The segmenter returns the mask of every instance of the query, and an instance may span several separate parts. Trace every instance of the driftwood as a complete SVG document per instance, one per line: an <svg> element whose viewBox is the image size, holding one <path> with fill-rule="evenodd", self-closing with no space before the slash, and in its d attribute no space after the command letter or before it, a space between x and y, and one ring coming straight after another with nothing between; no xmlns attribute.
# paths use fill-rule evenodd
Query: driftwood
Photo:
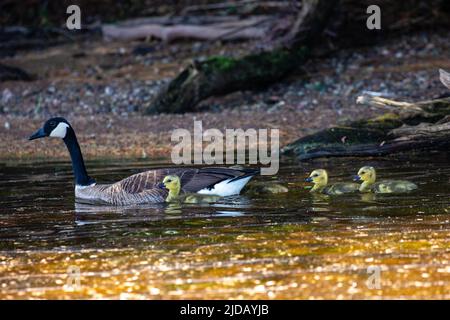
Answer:
<svg viewBox="0 0 450 320"><path fill-rule="evenodd" d="M224 94L239 90L257 88L263 86L283 77L287 73L296 66L296 62L306 56L306 51L300 51L296 52L285 50L279 50L277 51L247 56L241 59L237 59L222 57L214 57L202 62L194 62L180 74L177 78L170 82L167 88L159 94L146 111L146 113L180 113L192 111L198 102L210 96Z"/></svg>
<svg viewBox="0 0 450 320"><path fill-rule="evenodd" d="M240 20L234 17L214 19L212 17L187 21L181 18L176 18L142 19L130 21L114 25L106 25L102 26L102 32L105 40L122 40L127 41L152 37L157 38L165 42L171 42L180 39L213 40L219 39L224 40L241 40L262 38L267 31L268 27L267 22L273 19L264 15ZM265 22L266 26L262 26Z"/></svg>
<svg viewBox="0 0 450 320"><path fill-rule="evenodd" d="M299 139L283 148L282 153L286 155L295 155L301 160L323 157L364 156L376 156L414 150L448 150L450 146L450 98L438 99L413 103L396 101L380 97L362 96L357 99L358 103L365 104L376 107L388 108L391 112L373 119L353 122L346 126L333 127ZM449 74L441 70L441 82L448 87Z"/></svg>
<svg viewBox="0 0 450 320"><path fill-rule="evenodd" d="M211 96L229 93L234 91L258 88L274 82L278 80L302 64L307 60L315 38L322 31L335 4L336 0L304 0L302 4L302 9L298 15L294 32L289 37L289 41L284 41L272 50L246 56L236 59L228 57L213 57L204 61L192 63L163 89L144 111L146 113L181 113L195 110L195 106L202 100Z"/></svg>

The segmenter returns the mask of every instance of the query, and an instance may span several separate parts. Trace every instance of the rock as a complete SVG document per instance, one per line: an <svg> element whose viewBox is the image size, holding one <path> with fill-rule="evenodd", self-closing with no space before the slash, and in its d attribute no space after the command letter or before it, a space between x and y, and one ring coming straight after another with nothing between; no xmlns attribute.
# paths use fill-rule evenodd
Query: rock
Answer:
<svg viewBox="0 0 450 320"><path fill-rule="evenodd" d="M6 104L13 98L13 94L10 90L6 88L7 89L4 89L2 93L1 100L2 104Z"/></svg>

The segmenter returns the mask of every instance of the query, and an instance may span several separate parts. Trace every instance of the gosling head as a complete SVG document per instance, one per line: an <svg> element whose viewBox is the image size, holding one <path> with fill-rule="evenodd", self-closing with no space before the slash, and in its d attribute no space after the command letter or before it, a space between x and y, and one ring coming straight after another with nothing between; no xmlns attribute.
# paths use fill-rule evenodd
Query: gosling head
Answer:
<svg viewBox="0 0 450 320"><path fill-rule="evenodd" d="M28 139L31 140L47 137L54 137L63 139L67 136L68 131L71 127L68 121L61 117L56 117L48 120L44 123L43 127L38 130L32 135Z"/></svg>
<svg viewBox="0 0 450 320"><path fill-rule="evenodd" d="M181 189L180 188L180 179L178 176L174 175L169 175L164 178L162 183L166 189L170 190L168 191L173 191Z"/></svg>
<svg viewBox="0 0 450 320"><path fill-rule="evenodd" d="M322 169L317 169L313 171L312 171L308 178L305 179L306 182L312 182L314 185L311 191L321 191L327 186L328 182L328 175L326 170Z"/></svg>
<svg viewBox="0 0 450 320"><path fill-rule="evenodd" d="M181 182L179 177L175 175L167 175L159 185L161 188L165 188L170 191L166 199L166 202L170 202L174 200L176 200L179 195L181 187Z"/></svg>
<svg viewBox="0 0 450 320"><path fill-rule="evenodd" d="M365 166L361 168L360 168L356 176L354 176L354 179L355 181L364 182L374 183L376 180L376 172L374 168L370 166Z"/></svg>
<svg viewBox="0 0 450 320"><path fill-rule="evenodd" d="M362 182L362 183L359 189L360 192L370 192L371 188L371 186L375 183L376 179L376 172L374 168L370 166L365 166L361 168L360 168L356 176L354 176L354 180L357 181Z"/></svg>

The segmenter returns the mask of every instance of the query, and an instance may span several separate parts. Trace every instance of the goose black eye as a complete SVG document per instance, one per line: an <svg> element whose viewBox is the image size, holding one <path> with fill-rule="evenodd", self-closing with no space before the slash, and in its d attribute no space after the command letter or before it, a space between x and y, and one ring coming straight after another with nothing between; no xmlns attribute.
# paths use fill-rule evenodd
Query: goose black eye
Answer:
<svg viewBox="0 0 450 320"><path fill-rule="evenodd" d="M53 127L57 124L53 121L52 121L48 124L52 127Z"/></svg>

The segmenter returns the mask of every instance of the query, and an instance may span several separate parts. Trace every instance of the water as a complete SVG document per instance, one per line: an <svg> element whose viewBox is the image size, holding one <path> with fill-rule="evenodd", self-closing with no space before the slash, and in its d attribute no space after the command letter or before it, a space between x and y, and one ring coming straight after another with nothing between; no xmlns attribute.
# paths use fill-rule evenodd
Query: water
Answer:
<svg viewBox="0 0 450 320"><path fill-rule="evenodd" d="M339 159L317 161L300 165L294 162L284 162L277 178L261 177L257 180L277 181L291 189L287 194L261 195L245 195L228 198L214 205L149 205L124 208L75 204L70 163L41 161L34 162L0 161L0 299L35 298L140 298L163 299L248 298L252 299L385 298L450 298L450 167L449 154L410 161L386 159L359 160ZM347 181L361 165L375 165L380 177L412 180L419 185L419 190L410 194L384 195L312 196L303 180L311 169L322 167L329 169L333 181ZM144 161L96 161L87 163L89 173L100 182L113 182L134 173L163 164Z"/></svg>

